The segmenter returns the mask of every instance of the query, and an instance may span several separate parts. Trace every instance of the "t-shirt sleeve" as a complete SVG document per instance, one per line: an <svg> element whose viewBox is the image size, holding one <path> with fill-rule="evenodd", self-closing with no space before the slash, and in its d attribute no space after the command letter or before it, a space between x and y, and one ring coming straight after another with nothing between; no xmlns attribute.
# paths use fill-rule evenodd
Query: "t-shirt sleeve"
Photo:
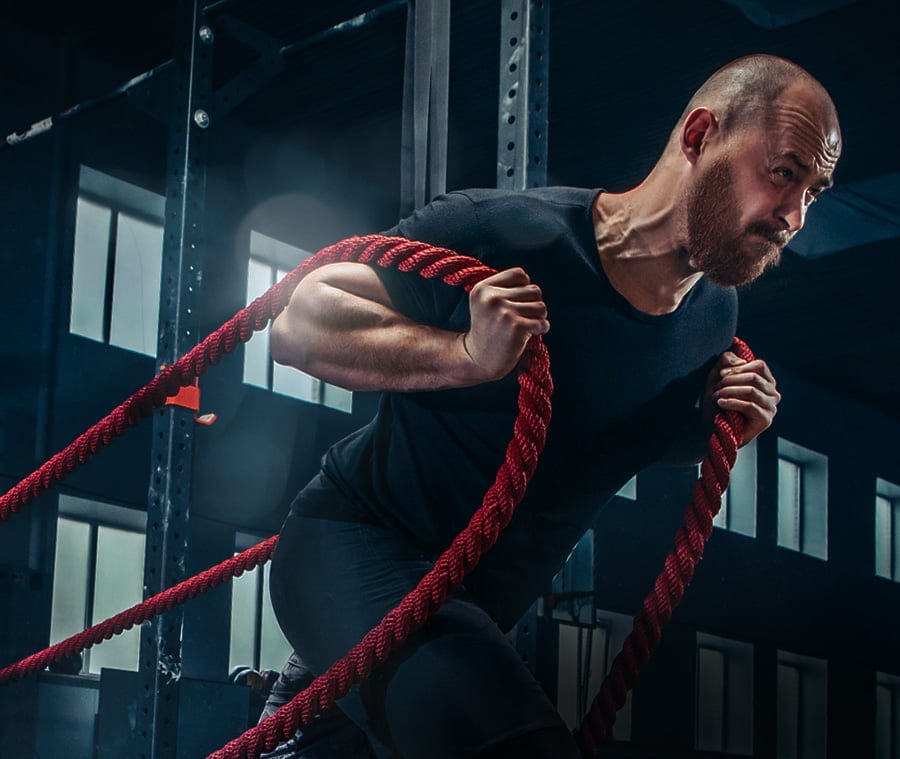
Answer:
<svg viewBox="0 0 900 759"><path fill-rule="evenodd" d="M474 204L465 193L453 192L439 197L423 208L415 212L384 233L389 236L398 236L448 249L460 254L480 258L479 247L483 241ZM377 266L375 268L395 307L399 312L418 322L435 326L446 326L452 321L457 322L464 311L466 319L468 296L463 288L445 284L439 279L425 279L417 273L402 272L396 269ZM464 328L457 323L455 328Z"/></svg>

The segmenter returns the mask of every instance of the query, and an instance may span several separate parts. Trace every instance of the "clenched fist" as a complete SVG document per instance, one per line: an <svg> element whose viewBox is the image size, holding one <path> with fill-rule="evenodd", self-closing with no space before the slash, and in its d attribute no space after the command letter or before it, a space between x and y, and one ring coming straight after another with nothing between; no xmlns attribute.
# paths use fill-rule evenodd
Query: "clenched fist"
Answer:
<svg viewBox="0 0 900 759"><path fill-rule="evenodd" d="M547 334L550 326L547 316L547 311L540 288L531 282L525 271L520 268L511 268L486 278L473 287L469 296L471 328L463 337L463 344L468 355L485 382L502 378L516 366L531 336Z"/></svg>

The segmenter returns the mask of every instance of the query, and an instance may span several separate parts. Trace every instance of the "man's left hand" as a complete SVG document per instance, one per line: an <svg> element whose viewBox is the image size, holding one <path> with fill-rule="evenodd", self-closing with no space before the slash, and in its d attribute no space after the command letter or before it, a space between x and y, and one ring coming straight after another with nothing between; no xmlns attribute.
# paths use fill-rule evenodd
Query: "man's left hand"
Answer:
<svg viewBox="0 0 900 759"><path fill-rule="evenodd" d="M777 411L777 405L782 397L776 388L776 381L765 361L758 359L748 362L728 350L720 356L719 360L712 369L708 378L704 402L704 416L711 418L718 409L740 412L745 418L742 445L747 444L770 426Z"/></svg>

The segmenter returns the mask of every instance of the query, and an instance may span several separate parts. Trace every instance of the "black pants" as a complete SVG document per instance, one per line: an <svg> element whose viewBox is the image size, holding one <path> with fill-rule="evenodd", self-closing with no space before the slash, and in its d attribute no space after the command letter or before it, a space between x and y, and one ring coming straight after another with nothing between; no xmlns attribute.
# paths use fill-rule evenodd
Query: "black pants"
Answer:
<svg viewBox="0 0 900 759"><path fill-rule="evenodd" d="M501 631L480 606L462 592L456 594L366 681L338 703L341 709L367 738L374 756L410 759L454 759L461 757L570 759L578 756L577 748L557 712ZM431 567L431 561L391 531L374 525L291 515L285 523L274 556L271 577L271 595L276 614L288 640L312 672L321 673L342 656L384 617ZM333 756L311 753L300 756Z"/></svg>

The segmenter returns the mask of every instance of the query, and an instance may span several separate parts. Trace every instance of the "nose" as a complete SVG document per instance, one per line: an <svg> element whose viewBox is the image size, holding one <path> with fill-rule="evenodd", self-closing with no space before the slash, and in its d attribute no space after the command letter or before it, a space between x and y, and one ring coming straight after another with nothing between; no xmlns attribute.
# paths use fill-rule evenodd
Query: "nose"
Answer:
<svg viewBox="0 0 900 759"><path fill-rule="evenodd" d="M793 234L799 231L803 227L808 207L806 200L806 194L804 190L803 192L793 192L789 193L784 196L782 205L778 209L778 218L785 230Z"/></svg>

